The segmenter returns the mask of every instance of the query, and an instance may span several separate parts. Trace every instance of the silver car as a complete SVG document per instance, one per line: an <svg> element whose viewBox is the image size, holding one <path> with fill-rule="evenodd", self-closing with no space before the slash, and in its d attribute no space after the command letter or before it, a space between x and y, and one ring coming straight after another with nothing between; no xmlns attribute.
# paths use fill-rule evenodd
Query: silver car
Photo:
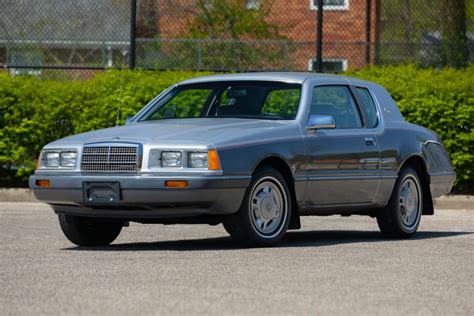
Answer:
<svg viewBox="0 0 474 316"><path fill-rule="evenodd" d="M58 215L62 230L70 241L81 246L106 245L113 242L127 222L174 224L183 223L222 224L231 237L247 245L260 246L273 245L283 238L287 230L300 228L300 215L366 215L375 217L384 236L398 238L412 236L417 230L422 215L433 215L433 199L450 191L456 175L441 141L434 132L405 121L393 100L384 88L377 84L348 77L308 73L253 73L201 77L177 83L159 95L128 121L126 125L75 135L47 144L40 154L38 168L29 183L37 199L49 203Z"/></svg>

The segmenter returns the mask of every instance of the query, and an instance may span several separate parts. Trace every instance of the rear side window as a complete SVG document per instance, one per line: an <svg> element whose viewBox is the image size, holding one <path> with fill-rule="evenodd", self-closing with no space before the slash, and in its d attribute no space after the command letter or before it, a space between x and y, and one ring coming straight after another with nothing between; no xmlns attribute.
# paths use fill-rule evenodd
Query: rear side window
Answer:
<svg viewBox="0 0 474 316"><path fill-rule="evenodd" d="M369 91L365 88L357 87L356 90L360 101L364 111L366 112L368 120L367 125L368 128L373 128L377 126L378 124L378 120L376 108L375 104Z"/></svg>

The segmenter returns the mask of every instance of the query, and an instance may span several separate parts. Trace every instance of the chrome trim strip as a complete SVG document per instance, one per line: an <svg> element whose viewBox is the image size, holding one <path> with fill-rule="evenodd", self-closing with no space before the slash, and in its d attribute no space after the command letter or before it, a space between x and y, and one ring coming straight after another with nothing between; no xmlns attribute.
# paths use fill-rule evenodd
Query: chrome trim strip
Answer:
<svg viewBox="0 0 474 316"><path fill-rule="evenodd" d="M374 179L378 179L382 178L378 175L359 175L357 176L310 176L306 179L309 181L318 181L337 180L359 180Z"/></svg>

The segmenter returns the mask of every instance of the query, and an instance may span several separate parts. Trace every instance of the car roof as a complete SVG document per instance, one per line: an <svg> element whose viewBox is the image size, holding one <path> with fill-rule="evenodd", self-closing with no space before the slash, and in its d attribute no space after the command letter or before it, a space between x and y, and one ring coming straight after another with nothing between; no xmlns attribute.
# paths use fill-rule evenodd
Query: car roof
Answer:
<svg viewBox="0 0 474 316"><path fill-rule="evenodd" d="M354 79L349 77L331 74L303 72L254 72L252 73L241 73L231 74L213 75L197 77L180 82L180 84L189 84L206 82L225 81L241 81L245 80L268 81L273 81L293 83L300 83L300 84L309 79L331 79L331 83L339 80L343 83L353 83Z"/></svg>

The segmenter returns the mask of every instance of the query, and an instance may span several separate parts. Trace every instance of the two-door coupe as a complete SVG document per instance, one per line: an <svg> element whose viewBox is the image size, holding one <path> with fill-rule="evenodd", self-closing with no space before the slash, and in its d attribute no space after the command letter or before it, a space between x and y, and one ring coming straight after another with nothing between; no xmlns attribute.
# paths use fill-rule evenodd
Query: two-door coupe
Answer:
<svg viewBox="0 0 474 316"><path fill-rule="evenodd" d="M30 179L30 186L36 198L51 205L58 215L62 231L71 242L85 246L105 245L112 242L129 222L174 224L181 223L223 224L227 232L235 239L250 245L272 245L281 240L288 229L300 229L300 215L360 214L375 217L383 235L390 237L408 237L416 232L422 215L433 215L433 198L449 192L456 175L441 141L434 132L405 121L395 103L385 89L377 84L348 77L309 73L253 73L209 76L183 81L167 89L148 104L123 126L89 132L65 138L46 145L40 155L36 172Z"/></svg>

